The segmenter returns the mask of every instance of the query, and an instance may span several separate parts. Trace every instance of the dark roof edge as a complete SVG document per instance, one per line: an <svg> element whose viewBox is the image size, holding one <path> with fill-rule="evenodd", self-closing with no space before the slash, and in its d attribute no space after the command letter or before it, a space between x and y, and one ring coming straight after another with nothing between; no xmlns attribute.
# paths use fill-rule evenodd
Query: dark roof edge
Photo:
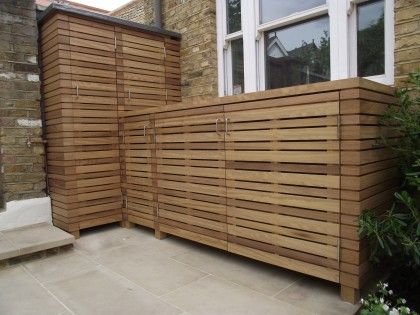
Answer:
<svg viewBox="0 0 420 315"><path fill-rule="evenodd" d="M151 33L158 34L175 38L181 38L181 34L156 27L138 23L110 16L92 12L75 8L70 6L53 3L47 7L38 18L38 24L41 25L53 14L57 12L61 12L73 14L103 22L108 24L125 26L125 27L146 32Z"/></svg>

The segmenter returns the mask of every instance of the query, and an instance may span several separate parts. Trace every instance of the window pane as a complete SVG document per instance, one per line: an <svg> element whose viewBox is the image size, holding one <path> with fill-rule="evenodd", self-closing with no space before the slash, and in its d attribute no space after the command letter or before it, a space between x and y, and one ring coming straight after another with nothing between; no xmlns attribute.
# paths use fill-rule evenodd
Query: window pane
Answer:
<svg viewBox="0 0 420 315"><path fill-rule="evenodd" d="M326 0L298 0L300 1L292 0L260 0L260 17L261 23L263 23L287 16L292 14L306 10L322 5L326 4Z"/></svg>
<svg viewBox="0 0 420 315"><path fill-rule="evenodd" d="M384 74L385 53L384 24L384 0L358 5L357 10L357 45L358 72L358 76L363 77Z"/></svg>
<svg viewBox="0 0 420 315"><path fill-rule="evenodd" d="M227 0L227 32L228 34L236 32L241 30L241 4L240 0Z"/></svg>
<svg viewBox="0 0 420 315"><path fill-rule="evenodd" d="M233 94L238 94L243 93L244 89L244 70L243 47L243 39L238 39L231 42L232 58L232 82L233 86L232 88Z"/></svg>
<svg viewBox="0 0 420 315"><path fill-rule="evenodd" d="M267 89L319 82L330 80L330 48L329 25L329 18L326 16L317 19L267 32L265 35L266 51L266 81Z"/></svg>

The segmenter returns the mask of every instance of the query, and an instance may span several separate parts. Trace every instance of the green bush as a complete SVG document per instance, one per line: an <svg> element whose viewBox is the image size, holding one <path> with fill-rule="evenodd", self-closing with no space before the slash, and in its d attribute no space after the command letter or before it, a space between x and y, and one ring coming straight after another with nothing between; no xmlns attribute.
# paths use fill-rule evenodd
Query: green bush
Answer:
<svg viewBox="0 0 420 315"><path fill-rule="evenodd" d="M360 217L360 228L359 232L362 237L367 237L371 250L371 259L377 263L381 261L387 263L391 270L391 277L396 285L405 293L410 292L418 299L418 282L420 278L420 217L419 213L420 169L420 72L410 74L409 87L398 90L397 95L399 102L398 106L390 106L380 121L384 131L380 144L388 147L395 152L399 159L402 176L401 188L395 194L395 200L390 208L383 213L379 214L372 210L365 211Z"/></svg>

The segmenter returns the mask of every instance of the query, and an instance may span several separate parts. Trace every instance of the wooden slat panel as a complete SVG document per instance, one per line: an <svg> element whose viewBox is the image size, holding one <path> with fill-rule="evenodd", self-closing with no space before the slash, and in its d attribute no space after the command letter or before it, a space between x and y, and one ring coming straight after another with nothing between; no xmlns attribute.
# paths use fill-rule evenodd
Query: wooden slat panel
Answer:
<svg viewBox="0 0 420 315"><path fill-rule="evenodd" d="M271 250L273 257L285 256L289 259L298 257L309 264L337 269L338 249L340 232L339 224L331 217L340 213L339 191L340 187L340 177L336 172L340 162L338 121L339 109L339 101L332 101L329 93L314 95L311 103L311 94L301 98L302 104L289 102L282 106L282 100L272 101L273 107L255 108L242 107L235 104L225 105L227 123L226 152L227 167L226 171L228 231L229 243L235 248L244 242L252 243L261 251ZM331 220L314 215L311 219L296 216L297 212L309 215L311 211L325 213ZM290 208L290 212L283 213L274 211L283 207ZM308 173L309 167L317 169L316 173ZM234 206L238 201L242 203L242 207Z"/></svg>
<svg viewBox="0 0 420 315"><path fill-rule="evenodd" d="M159 222L164 223L167 228L171 227L179 233L181 227L187 228L186 234L191 235L200 231L206 235L206 241L227 248L226 204L225 168L224 139L223 133L217 133L215 129L216 118L223 122L223 112L215 113L216 108L209 108L190 112L191 116L184 116L182 111L175 117L156 119L156 139L157 177L159 209Z"/></svg>
<svg viewBox="0 0 420 315"><path fill-rule="evenodd" d="M155 222L157 199L155 168L156 168L154 139L153 128L153 123L149 115L137 118L135 122L125 121L123 128L125 171L125 183L126 187L127 203L126 207L128 212L127 218L129 222L154 228Z"/></svg>

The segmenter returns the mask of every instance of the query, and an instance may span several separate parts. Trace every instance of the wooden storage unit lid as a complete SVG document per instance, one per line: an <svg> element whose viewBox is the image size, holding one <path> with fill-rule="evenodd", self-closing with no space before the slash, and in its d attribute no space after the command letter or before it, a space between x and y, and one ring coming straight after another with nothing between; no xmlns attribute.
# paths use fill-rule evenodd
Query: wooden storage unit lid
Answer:
<svg viewBox="0 0 420 315"><path fill-rule="evenodd" d="M75 8L70 6L53 3L38 17L38 24L41 25L47 21L50 17L59 12L85 18L91 20L95 20L99 22L123 27L135 30L149 33L162 35L176 39L180 39L181 35L178 33L170 31L160 28L148 25L137 23L130 21L106 15L96 13Z"/></svg>

